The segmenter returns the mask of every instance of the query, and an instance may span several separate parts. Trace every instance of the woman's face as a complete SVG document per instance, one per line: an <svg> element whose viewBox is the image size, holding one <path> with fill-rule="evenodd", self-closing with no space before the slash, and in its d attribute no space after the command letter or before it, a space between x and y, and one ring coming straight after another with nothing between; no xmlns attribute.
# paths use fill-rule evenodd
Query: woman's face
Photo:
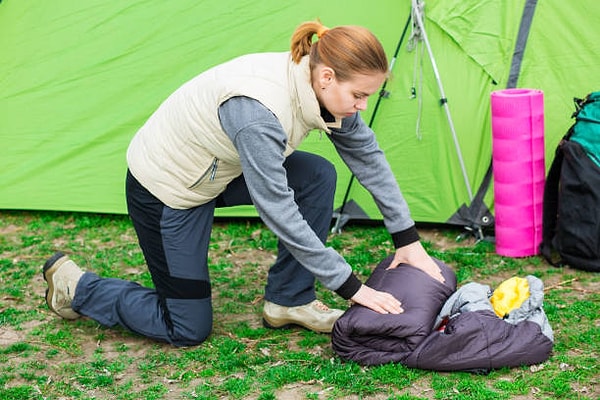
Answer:
<svg viewBox="0 0 600 400"><path fill-rule="evenodd" d="M313 74L313 87L320 105L326 109L334 116L338 118L343 118L348 117L359 111L365 110L367 106L367 101L369 96L377 92L382 85L386 78L386 74L382 73L377 73L365 75L361 74L354 75L349 81L341 81L337 80L334 72L331 68L323 66L317 66Z"/></svg>

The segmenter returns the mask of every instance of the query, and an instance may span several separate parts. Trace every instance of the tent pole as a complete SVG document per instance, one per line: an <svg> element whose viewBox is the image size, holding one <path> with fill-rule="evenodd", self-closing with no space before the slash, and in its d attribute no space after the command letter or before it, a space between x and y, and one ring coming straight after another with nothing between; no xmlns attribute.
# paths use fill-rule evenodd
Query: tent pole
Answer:
<svg viewBox="0 0 600 400"><path fill-rule="evenodd" d="M343 218L343 216L352 185L355 179L355 175L351 173L351 176L337 217L335 225L332 229L332 233L340 233L342 225L348 220ZM390 62L389 71L390 73L392 71L402 44L406 35L411 19L411 13L409 13L408 17L399 40L395 49L394 53ZM389 97L389 92L385 90L388 80L387 78L383 84L372 113L368 124L369 128L372 128L373 123L382 99Z"/></svg>
<svg viewBox="0 0 600 400"><path fill-rule="evenodd" d="M419 5L420 0L412 0L412 10L415 22L416 22L422 34L422 39L426 46L440 93L441 97L440 102L444 107L452 135L466 188L469 196L469 201L473 201L473 195L464 163L460 147L455 130L447 102L447 101L437 66L425 29Z"/></svg>
<svg viewBox="0 0 600 400"><path fill-rule="evenodd" d="M478 189L474 200L468 207L463 204L451 218L447 221L454 224L464 224L466 232L460 235L458 240L470 234L474 233L477 241L483 240L494 241L495 237L487 238L484 236L482 226L495 226L495 221L494 217L483 202L484 197L488 191L492 177L493 169L492 160L490 159L485 175ZM521 18L511 63L509 76L507 82L506 88L516 88L520 72L521 66L529 35L538 0L526 0Z"/></svg>

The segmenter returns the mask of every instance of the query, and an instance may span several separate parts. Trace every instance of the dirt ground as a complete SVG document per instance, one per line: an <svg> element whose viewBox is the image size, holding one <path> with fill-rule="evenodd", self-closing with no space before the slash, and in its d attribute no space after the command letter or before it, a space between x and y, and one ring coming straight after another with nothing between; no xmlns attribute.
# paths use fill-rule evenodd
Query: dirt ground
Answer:
<svg viewBox="0 0 600 400"><path fill-rule="evenodd" d="M83 352L82 358L91 359L98 346L102 345L106 349L115 349L110 342L115 342L123 343L133 349L132 357L141 356L145 348L151 347L154 343L142 338L127 338L107 331L102 343L91 341L82 344ZM327 398L329 392L332 388L322 387L320 382L300 382L280 389L276 394L277 398L286 400L305 399L307 393L317 394L319 398ZM459 242L437 229L424 229L419 231L424 240L431 242L438 249L443 250L474 245L476 240L472 237L468 237ZM23 324L20 330L4 326L0 330L0 346L6 346L26 340L28 333L54 316L48 312L46 318L42 320L31 321ZM250 260L260 265L269 265L274 257L272 253L261 250L244 249L243 251L236 251L236 262L242 263L246 260ZM427 380L421 379L419 383L410 388L408 394L424 398L434 398L435 393L427 384ZM41 274L32 280L31 291L38 297L40 307L44 306L43 294L46 286ZM577 282L568 282L570 287L578 291L583 295L587 292L600 292L600 281L582 288ZM557 277L545 282L546 288L557 287L565 283L560 281L560 273ZM245 321L252 327L256 327L260 324L255 315L245 315ZM579 388L585 398L592 398L595 394L595 388ZM139 373L134 370L130 371L126 370L118 379L125 381ZM367 398L374 400L385 399L390 395L377 395ZM524 400L537 399L534 394L516 398ZM257 279L266 278L266 267L260 271ZM102 354L108 358L118 356L117 352L111 355L110 350ZM177 396L179 390L173 385L171 395ZM2 299L5 304L12 304L12 299L6 297ZM46 363L44 352L40 352L41 362ZM349 396L344 400L353 400L359 397Z"/></svg>

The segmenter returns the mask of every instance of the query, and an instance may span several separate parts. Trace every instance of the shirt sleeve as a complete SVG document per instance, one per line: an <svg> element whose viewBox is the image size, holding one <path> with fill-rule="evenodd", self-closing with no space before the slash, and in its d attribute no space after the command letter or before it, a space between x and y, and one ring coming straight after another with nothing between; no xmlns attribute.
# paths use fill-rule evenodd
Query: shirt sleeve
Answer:
<svg viewBox="0 0 600 400"><path fill-rule="evenodd" d="M258 101L247 97L233 97L219 106L219 116L223 129L231 139L239 154L243 173L250 195L259 215L263 221L277 236L295 258L329 289L333 290L346 299L352 297L360 287L361 283L352 272L350 265L333 249L325 246L303 218L295 201L293 191L289 188L284 166L287 137L275 115Z"/></svg>
<svg viewBox="0 0 600 400"><path fill-rule="evenodd" d="M385 226L392 235L392 239L396 248L406 245L419 240L418 234L407 203L401 192L390 166L383 152L378 145L374 132L364 123L358 112L353 115L343 119L341 128L333 129L329 137L340 156L357 179L370 193L383 216Z"/></svg>

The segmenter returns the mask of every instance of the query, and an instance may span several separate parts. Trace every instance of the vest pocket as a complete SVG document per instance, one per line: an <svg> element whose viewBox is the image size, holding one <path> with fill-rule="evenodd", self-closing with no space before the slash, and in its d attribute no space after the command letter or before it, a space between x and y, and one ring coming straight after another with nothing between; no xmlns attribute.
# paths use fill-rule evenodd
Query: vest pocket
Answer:
<svg viewBox="0 0 600 400"><path fill-rule="evenodd" d="M219 161L219 159L215 157L210 165L193 184L188 187L188 189L193 189L198 187L201 183L207 179L212 182L215 179L218 167Z"/></svg>

